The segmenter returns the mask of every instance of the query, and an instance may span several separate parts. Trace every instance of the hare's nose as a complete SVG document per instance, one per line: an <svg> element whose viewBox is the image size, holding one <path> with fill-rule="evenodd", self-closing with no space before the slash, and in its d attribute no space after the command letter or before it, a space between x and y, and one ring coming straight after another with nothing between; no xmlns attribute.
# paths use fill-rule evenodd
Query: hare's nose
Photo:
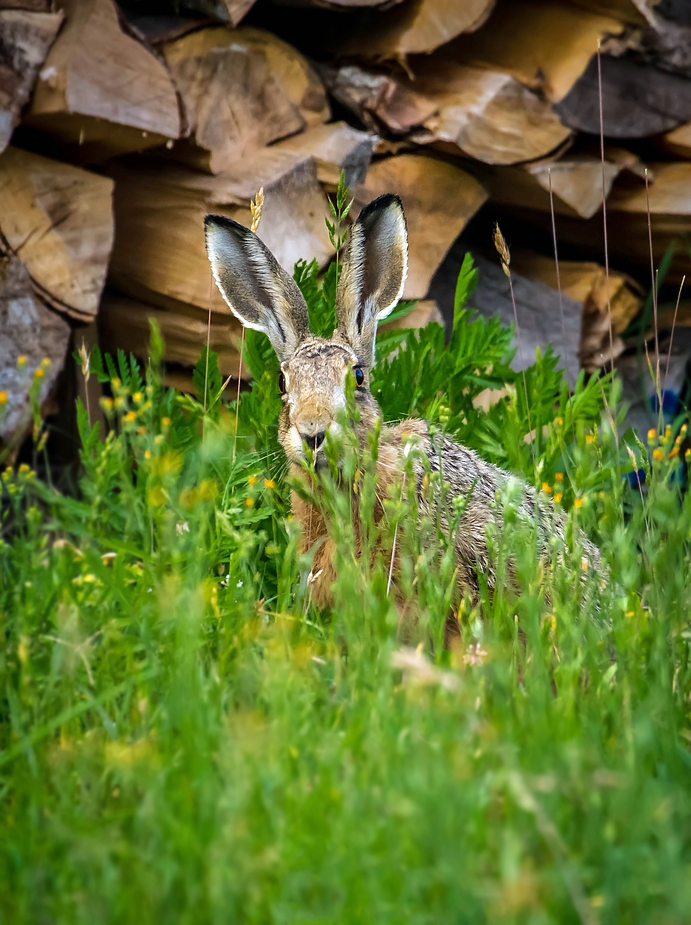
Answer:
<svg viewBox="0 0 691 925"><path fill-rule="evenodd" d="M322 430L313 435L301 433L301 437L309 449L315 452L320 448L324 441L326 431Z"/></svg>

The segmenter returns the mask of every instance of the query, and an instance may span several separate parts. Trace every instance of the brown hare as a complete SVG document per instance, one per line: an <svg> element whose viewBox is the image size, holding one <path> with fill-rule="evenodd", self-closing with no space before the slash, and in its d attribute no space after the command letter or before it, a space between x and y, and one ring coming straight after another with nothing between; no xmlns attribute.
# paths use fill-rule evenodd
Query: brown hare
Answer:
<svg viewBox="0 0 691 925"><path fill-rule="evenodd" d="M355 401L360 417L353 427L362 450L381 417L380 408L369 390L370 371L374 362L377 323L393 310L402 294L407 272L407 229L403 208L397 195L383 195L365 207L349 232L336 299L337 327L330 340L316 337L310 333L307 305L296 284L255 234L228 218L210 215L205 220L207 249L215 281L232 312L246 327L266 333L280 361L279 385L283 398L279 434L293 477L305 479L306 447L312 451L316 468L325 466L325 435L339 433L338 419L346 409L346 378L351 371L355 378ZM412 440L427 456L431 472L441 472L453 495L462 497L465 506L455 540L460 591L476 597L479 589L478 572L482 572L490 590L495 586L495 570L487 545L486 528L492 523L502 527L501 503L497 500L513 476L481 459L472 451L447 437L432 439L425 421L411 419L394 426L382 425L376 474L384 495L391 482L402 477L406 448ZM315 549L313 597L318 606L329 603L335 575L327 527L320 513L294 493L292 511L301 523L303 550ZM541 555L546 556L549 537L554 534L564 537L565 518L548 499L539 498L531 487L520 482L519 514L536 523ZM579 538L586 566L599 567L599 550L584 537ZM425 468L419 463L416 472L420 489Z"/></svg>

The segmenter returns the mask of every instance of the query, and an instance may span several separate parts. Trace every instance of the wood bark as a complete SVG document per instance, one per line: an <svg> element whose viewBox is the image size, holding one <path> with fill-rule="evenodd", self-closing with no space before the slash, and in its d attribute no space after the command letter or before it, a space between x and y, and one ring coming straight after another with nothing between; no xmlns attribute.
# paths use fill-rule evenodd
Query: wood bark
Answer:
<svg viewBox="0 0 691 925"><path fill-rule="evenodd" d="M107 178L9 146L0 157L0 231L11 253L18 255L26 267L38 292L52 307L77 319L90 320L97 312L113 240L112 181Z"/></svg>
<svg viewBox="0 0 691 925"><path fill-rule="evenodd" d="M438 110L436 104L419 93L403 80L383 72L350 64L337 68L322 65L320 71L332 96L355 114L370 131L379 131L383 128L395 135L405 135L413 129L420 126Z"/></svg>
<svg viewBox="0 0 691 925"><path fill-rule="evenodd" d="M682 76L662 71L629 58L617 58L603 54L601 58L602 118L605 136L617 139L638 139L669 131L683 123L691 121L691 81ZM600 97L597 60L594 56L583 74L565 98L556 105L555 109L562 121L573 129L595 135L600 133Z"/></svg>
<svg viewBox="0 0 691 925"><path fill-rule="evenodd" d="M62 13L33 12L20 10L0 10L0 153L6 148L22 111L28 102L40 68L59 29L63 19Z"/></svg>
<svg viewBox="0 0 691 925"><path fill-rule="evenodd" d="M70 327L65 320L45 306L37 295L27 268L0 241L0 389L5 400L0 407L0 444L7 446L17 445L31 424L30 390L35 380L34 375L38 369L41 377L37 397L39 404L43 404L51 391L64 364L70 336ZM25 359L18 363L20 356Z"/></svg>

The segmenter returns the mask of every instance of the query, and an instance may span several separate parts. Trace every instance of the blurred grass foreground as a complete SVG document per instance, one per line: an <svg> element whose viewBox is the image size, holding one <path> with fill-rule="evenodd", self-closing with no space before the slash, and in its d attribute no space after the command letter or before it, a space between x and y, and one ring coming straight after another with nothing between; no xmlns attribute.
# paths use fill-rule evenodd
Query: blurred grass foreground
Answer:
<svg viewBox="0 0 691 925"><path fill-rule="evenodd" d="M254 379L251 391L226 404L214 354L203 355L195 371L196 399L163 386L160 337L153 330L150 362L82 354L82 370L108 384L105 435L81 406L82 470L78 492L61 492L27 465L3 472L0 556L0 922L387 923L684 923L691 917L691 577L689 570L691 503L685 491L684 420L648 435L648 447L622 431L617 381L594 377L569 392L552 354L539 356L523 376L509 367L511 331L467 312L476 273L467 260L459 279L453 334L446 348L441 326L381 335L373 390L388 421L416 414L550 494L602 549L612 575L604 587L582 585L579 553L543 572L527 525L512 521L492 540L499 561L513 557L522 585L460 606L461 641L448 653L440 645L455 570L447 539L433 523L420 522L413 498L399 487L387 500L380 546L386 552L398 535L403 589L420 606L419 639L397 639L397 612L387 591L388 555L371 563L355 559L348 490L323 492L338 555L334 611L318 612L310 598L311 558L300 555L276 433L279 400L274 356L260 335L248 332L243 354ZM337 267L319 283L315 264L295 269L317 332L330 331ZM366 470L357 490L375 491Z"/></svg>

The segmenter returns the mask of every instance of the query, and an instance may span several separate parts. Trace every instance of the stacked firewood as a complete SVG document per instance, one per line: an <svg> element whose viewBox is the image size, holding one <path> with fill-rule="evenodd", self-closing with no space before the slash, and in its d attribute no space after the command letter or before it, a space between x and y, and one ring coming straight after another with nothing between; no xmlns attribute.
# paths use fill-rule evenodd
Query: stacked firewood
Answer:
<svg viewBox="0 0 691 925"><path fill-rule="evenodd" d="M424 301L412 324L449 314L456 271L466 250L472 251L481 271L475 306L481 313L515 317L507 281L491 248L491 224L499 221L512 250L512 279L526 362L551 340L570 376L611 363L627 350L626 336L651 283L651 242L654 267L662 266L659 324L672 326L665 300L687 271L691 225L691 14L684 0L295 0L75 0L0 0L0 440L6 443L26 429L29 410L27 384L39 369L39 399L48 400L71 348L86 340L146 357L150 318L155 318L163 334L171 376L182 383L208 339L226 376L239 375L239 327L212 284L202 233L204 213L214 211L250 225L250 202L261 186L265 198L259 234L287 270L301 257L327 265L334 253L324 222L342 169L356 201L351 215L382 192L399 192L406 210L410 235L410 270L404 297ZM683 298L676 323L691 323ZM607 269L602 203L606 199Z"/></svg>

